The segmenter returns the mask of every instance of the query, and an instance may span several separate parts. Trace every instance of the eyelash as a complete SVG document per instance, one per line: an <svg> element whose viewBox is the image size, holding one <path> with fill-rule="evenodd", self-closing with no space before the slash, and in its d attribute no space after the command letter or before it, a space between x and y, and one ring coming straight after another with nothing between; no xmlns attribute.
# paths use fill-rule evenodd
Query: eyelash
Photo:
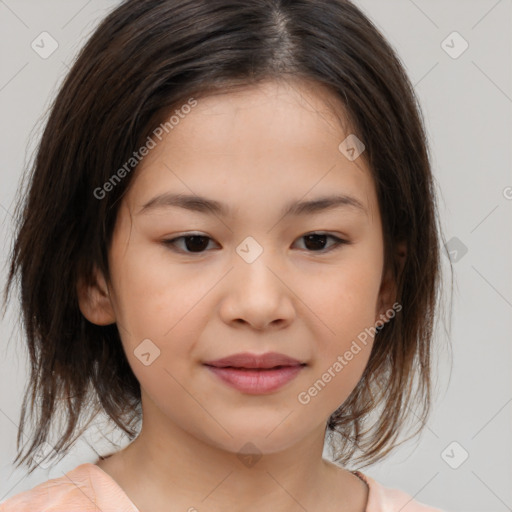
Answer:
<svg viewBox="0 0 512 512"><path fill-rule="evenodd" d="M184 235L171 239L163 240L163 243L172 250L179 253L190 255L200 255L208 251L191 252L176 248L175 244L178 240L197 237L198 238L205 238L210 240L214 240L212 238L205 235L193 233L195 234ZM315 235L322 236L333 239L335 243L331 247L330 249L324 250L326 249L315 251L308 251L306 252L325 254L334 250L341 248L342 245L349 245L350 242L328 233L318 232L310 232L298 238L302 239L306 237Z"/></svg>

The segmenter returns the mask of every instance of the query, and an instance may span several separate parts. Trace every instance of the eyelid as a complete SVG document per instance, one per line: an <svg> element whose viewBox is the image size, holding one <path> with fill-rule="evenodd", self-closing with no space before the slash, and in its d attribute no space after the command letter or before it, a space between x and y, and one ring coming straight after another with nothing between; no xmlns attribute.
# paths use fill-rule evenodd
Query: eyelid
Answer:
<svg viewBox="0 0 512 512"><path fill-rule="evenodd" d="M314 235L325 236L334 240L334 244L328 249L317 251L305 251L309 254L318 254L320 255L329 253L340 248L344 245L350 245L352 242L333 233L328 231L314 231L303 234L297 240L302 239L310 235Z"/></svg>
<svg viewBox="0 0 512 512"><path fill-rule="evenodd" d="M329 253L334 250L341 248L341 246L353 244L352 242L346 239L327 231L310 231L298 237L296 240L300 240L308 236L313 235L325 236L334 240L334 244L330 248L316 251L309 251L305 250L305 252L312 254L318 254L320 255ZM199 237L206 238L217 243L213 238L203 233L192 232L190 233L185 233L173 238L163 240L164 245L168 247L175 252L179 253L179 254L194 255L200 256L205 254L210 251L205 250L201 252L190 252L175 248L174 243L178 240L193 237Z"/></svg>

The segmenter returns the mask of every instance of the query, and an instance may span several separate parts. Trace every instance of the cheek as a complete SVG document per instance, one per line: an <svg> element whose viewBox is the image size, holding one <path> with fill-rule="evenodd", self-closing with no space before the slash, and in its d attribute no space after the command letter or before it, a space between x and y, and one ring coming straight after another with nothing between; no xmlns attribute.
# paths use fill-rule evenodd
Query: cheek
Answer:
<svg viewBox="0 0 512 512"><path fill-rule="evenodd" d="M124 348L135 374L143 386L149 389L158 388L156 373L166 381L171 377L164 373L166 368L178 377L183 374L196 344L209 319L209 311L212 307L208 300L208 293L218 280L218 275L198 274L191 265L169 265L165 255L165 250L154 250L148 251L138 250L137 244L133 244L120 261L113 258L113 263L122 261L113 272L116 296L116 315ZM151 361L158 354L150 368L142 366L137 356L149 351ZM146 343L147 350L142 348Z"/></svg>
<svg viewBox="0 0 512 512"><path fill-rule="evenodd" d="M331 272L331 278L323 281L323 285L308 294L308 303L322 321L320 328L324 334L318 337L316 349L318 363L314 369L314 383L317 378L319 383L314 387L319 389L332 410L339 407L359 381L368 361L373 344L375 317L375 307L380 286L380 261L370 256L351 265L347 264L337 272Z"/></svg>
<svg viewBox="0 0 512 512"><path fill-rule="evenodd" d="M317 316L325 322L328 332L332 338L345 340L349 337L355 336L362 330L375 324L375 307L377 302L380 285L381 274L380 269L381 262L375 258L363 256L351 262L347 261L336 269L330 269L328 274L318 280L319 286L309 286L306 295L308 304Z"/></svg>
<svg viewBox="0 0 512 512"><path fill-rule="evenodd" d="M370 355L372 344L370 339L363 343L357 340L339 343L337 348L333 345L330 349L329 353L322 358L317 360L317 364L313 368L309 379L305 379L306 387L302 387L297 395L297 401L300 407L307 407L310 415L327 418L345 402L359 381L367 364Z"/></svg>
<svg viewBox="0 0 512 512"><path fill-rule="evenodd" d="M204 294L207 283L194 282L194 278L187 269L176 265L170 265L166 259L165 249L152 245L131 241L129 249L124 254L117 251L112 251L112 272L115 285L116 313L120 319L126 323L129 330L134 331L143 336L152 336L160 337L174 327L200 299Z"/></svg>

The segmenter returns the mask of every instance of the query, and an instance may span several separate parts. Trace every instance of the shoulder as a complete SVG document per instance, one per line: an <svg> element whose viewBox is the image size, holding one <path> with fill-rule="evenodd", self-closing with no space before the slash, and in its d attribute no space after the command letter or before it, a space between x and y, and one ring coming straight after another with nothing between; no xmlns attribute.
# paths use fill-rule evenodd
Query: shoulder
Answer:
<svg viewBox="0 0 512 512"><path fill-rule="evenodd" d="M27 512L42 511L55 512L59 511L82 512L97 511L96 498L90 476L90 464L82 464L61 477L50 479L30 489L17 494L0 504L0 512Z"/></svg>
<svg viewBox="0 0 512 512"><path fill-rule="evenodd" d="M108 512L113 499L117 498L118 490L112 486L108 479L102 477L102 473L94 464L84 463L60 477L48 480L26 491L18 493L0 504L0 512L96 512L100 511ZM136 510L135 508L125 508L129 511Z"/></svg>
<svg viewBox="0 0 512 512"><path fill-rule="evenodd" d="M397 489L385 487L374 479L358 471L354 471L353 473L367 483L369 490L367 508L365 512L388 512L398 510L401 512L444 512L440 509L428 506L415 500L408 494L403 491Z"/></svg>

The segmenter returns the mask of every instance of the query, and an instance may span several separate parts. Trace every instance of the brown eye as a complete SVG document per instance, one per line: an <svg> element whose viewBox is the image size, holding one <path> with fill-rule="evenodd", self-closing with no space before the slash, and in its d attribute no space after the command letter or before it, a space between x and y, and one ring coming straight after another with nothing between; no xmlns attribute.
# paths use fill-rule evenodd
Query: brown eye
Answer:
<svg viewBox="0 0 512 512"><path fill-rule="evenodd" d="M196 234L178 237L162 241L166 246L170 246L174 251L186 254L200 254L205 253L210 241L214 240L208 236ZM305 249L309 252L327 253L342 245L351 243L333 235L322 233L310 233L299 238L305 242ZM326 249L329 239L333 241Z"/></svg>
<svg viewBox="0 0 512 512"><path fill-rule="evenodd" d="M350 243L347 241L339 238L333 235L321 233L311 233L301 237L301 239L305 240L305 244L306 249L310 252L328 252L336 248L341 245ZM329 249L325 248L328 239L334 240Z"/></svg>
<svg viewBox="0 0 512 512"><path fill-rule="evenodd" d="M201 235L187 235L164 241L164 244L169 246L176 247L178 241L184 241L184 244L180 244L186 248L175 249L179 252L190 253L201 253L205 250L208 245L208 241L213 240L209 237Z"/></svg>

